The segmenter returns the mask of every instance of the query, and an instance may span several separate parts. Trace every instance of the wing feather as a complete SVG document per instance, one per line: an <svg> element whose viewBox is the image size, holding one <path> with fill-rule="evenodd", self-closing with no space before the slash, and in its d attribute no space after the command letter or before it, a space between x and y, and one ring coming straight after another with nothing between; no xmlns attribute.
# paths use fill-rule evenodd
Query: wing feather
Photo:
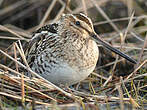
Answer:
<svg viewBox="0 0 147 110"><path fill-rule="evenodd" d="M49 35L56 34L57 32L57 28L58 26L55 22L54 24L46 25L42 27L33 33L32 38L30 41L25 44L24 49L25 55L29 65L31 66L31 62L34 62L36 54L38 54L40 50L37 48L44 42L42 41L46 40L46 37L52 37Z"/></svg>

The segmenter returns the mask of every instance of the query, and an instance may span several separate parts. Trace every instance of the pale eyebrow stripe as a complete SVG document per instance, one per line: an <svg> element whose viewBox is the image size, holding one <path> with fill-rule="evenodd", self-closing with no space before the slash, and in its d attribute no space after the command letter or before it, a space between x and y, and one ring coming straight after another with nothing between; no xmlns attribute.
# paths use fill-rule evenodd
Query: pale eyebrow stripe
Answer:
<svg viewBox="0 0 147 110"><path fill-rule="evenodd" d="M71 18L72 16L74 20L77 20L77 17L71 14Z"/></svg>
<svg viewBox="0 0 147 110"><path fill-rule="evenodd" d="M84 21L86 23L92 28L92 25L90 21L88 20L90 19L85 16L80 14L74 14L76 17L82 21Z"/></svg>

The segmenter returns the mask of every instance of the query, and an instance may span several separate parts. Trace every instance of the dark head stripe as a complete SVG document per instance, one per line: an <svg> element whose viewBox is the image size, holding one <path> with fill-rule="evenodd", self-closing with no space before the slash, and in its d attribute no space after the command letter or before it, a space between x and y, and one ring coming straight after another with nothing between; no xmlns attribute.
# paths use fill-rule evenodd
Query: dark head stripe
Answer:
<svg viewBox="0 0 147 110"><path fill-rule="evenodd" d="M86 22L92 29L92 26L90 22L86 17L81 14L74 14L74 16L75 16L82 21Z"/></svg>

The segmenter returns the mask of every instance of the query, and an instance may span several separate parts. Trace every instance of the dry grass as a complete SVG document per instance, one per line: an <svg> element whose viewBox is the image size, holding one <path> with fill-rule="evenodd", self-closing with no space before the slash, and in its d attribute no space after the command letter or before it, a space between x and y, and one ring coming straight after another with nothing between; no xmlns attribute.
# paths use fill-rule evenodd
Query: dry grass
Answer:
<svg viewBox="0 0 147 110"><path fill-rule="evenodd" d="M0 109L23 109L21 108L29 109L33 108L40 109L50 108L51 109L66 109L71 108L76 109L83 108L84 110L89 109L93 110L104 109L111 109L118 108L122 110L128 107L135 108L147 108L147 34L147 20L145 4L145 0L140 3L139 0L100 0L99 1L93 0L49 0L31 0L28 2L24 0L17 0L9 2L6 0L2 0L0 3L1 8L0 13L0 23L1 21L0 29L1 33L0 34ZM95 70L87 79L78 84L73 86L73 88L61 88L53 84L37 74L30 69L25 57L23 49L23 44L30 40L32 32L46 24L57 21L63 13L79 13L82 12L89 16L93 20L95 29L103 39L107 41L117 48L134 58L137 62L136 66L124 60L124 59L109 52L99 45L101 54L99 61ZM35 76L37 78L30 78L24 75L25 69ZM21 56L23 63L18 60Z"/></svg>

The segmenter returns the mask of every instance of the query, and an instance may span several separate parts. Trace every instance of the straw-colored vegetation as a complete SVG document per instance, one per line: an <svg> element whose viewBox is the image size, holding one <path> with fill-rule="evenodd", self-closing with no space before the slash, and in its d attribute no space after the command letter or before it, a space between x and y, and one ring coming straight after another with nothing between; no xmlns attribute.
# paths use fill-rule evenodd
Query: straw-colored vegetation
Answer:
<svg viewBox="0 0 147 110"><path fill-rule="evenodd" d="M73 109L77 110L80 108L84 110L115 109L119 109L123 110L129 108L136 108L147 109L147 38L147 0L0 0L0 109L4 110L7 109L11 110L12 109L21 110L22 108L29 109L54 109L63 110ZM35 30L44 25L57 21L63 13L80 13L80 12L84 13L90 17L93 21L95 30L103 39L130 56L136 60L137 64L135 65L118 56L99 45L100 51L100 57L94 72L85 80L71 87L63 88L58 87L38 75L30 69L25 58L23 47L25 43L31 39L31 35ZM24 75L25 70L30 72L37 77L30 78ZM21 57L22 62L19 61Z"/></svg>

